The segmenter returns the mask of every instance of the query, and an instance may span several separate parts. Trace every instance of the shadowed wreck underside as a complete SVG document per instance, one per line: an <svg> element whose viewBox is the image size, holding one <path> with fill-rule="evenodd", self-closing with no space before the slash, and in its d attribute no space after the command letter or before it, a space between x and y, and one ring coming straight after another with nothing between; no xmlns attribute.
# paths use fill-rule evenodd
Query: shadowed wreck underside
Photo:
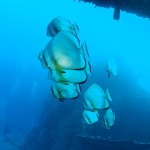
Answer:
<svg viewBox="0 0 150 150"><path fill-rule="evenodd" d="M114 128L111 132L115 132L116 136L111 138L111 137L107 138L106 130L104 134L103 130L97 130L97 126L99 128L100 124L95 124L94 127L86 125L83 126L83 124L81 121L81 117L82 107L81 105L82 101L77 101L76 104L70 103L67 106L65 105L62 106L61 103L57 103L57 101L53 103L48 103L48 100L42 111L40 119L39 117L40 122L39 127L33 128L29 134L22 136L25 138L20 143L16 141L9 135L9 130L13 130L7 128L3 131L5 135L5 142L10 145L16 148L16 150L72 150L84 150L82 149L91 150L112 150L110 149L119 150L150 150L150 142L146 141L140 142L133 138L124 139L119 137L124 133L118 130L118 127ZM57 113L55 112L61 110L61 113ZM51 108L52 104L54 107L53 109ZM139 137L144 139L142 135ZM117 130L118 132L118 139L117 136ZM144 128L141 126L142 130ZM69 111L69 115L67 115L68 113Z"/></svg>
<svg viewBox="0 0 150 150"><path fill-rule="evenodd" d="M117 141L116 139L115 141L111 140L107 140L99 138L83 137L78 137L78 142L80 146L81 147L75 147L75 144L74 147L75 149L72 150L79 149L77 150L83 149L90 150L92 146L92 149L95 150L99 150L101 148L104 150L108 150L113 149L118 150L122 149L123 150L149 150L150 146L150 144L142 143L137 143L131 140Z"/></svg>
<svg viewBox="0 0 150 150"><path fill-rule="evenodd" d="M79 2L83 1L84 2L93 3L95 6L107 8L114 8L114 12L113 17L115 20L119 20L120 16L120 11L124 11L128 13L132 13L137 15L141 17L148 18L150 18L150 1L148 0L79 0Z"/></svg>

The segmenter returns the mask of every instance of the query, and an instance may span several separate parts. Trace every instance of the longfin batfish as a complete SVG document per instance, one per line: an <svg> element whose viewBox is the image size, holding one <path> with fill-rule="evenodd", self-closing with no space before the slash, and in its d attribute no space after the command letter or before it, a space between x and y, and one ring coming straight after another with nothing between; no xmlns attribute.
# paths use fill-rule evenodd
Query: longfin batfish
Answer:
<svg viewBox="0 0 150 150"><path fill-rule="evenodd" d="M53 95L57 98L62 100L63 99L72 99L78 97L79 93L77 90L77 88L75 84L68 83L68 84L58 82L54 82L51 87Z"/></svg>
<svg viewBox="0 0 150 150"><path fill-rule="evenodd" d="M83 117L84 121L88 124L92 124L98 121L98 119L99 115L97 111L92 111L84 110L83 113Z"/></svg>
<svg viewBox="0 0 150 150"><path fill-rule="evenodd" d="M106 95L101 87L96 84L92 84L87 90L84 95L84 101L88 104L90 104L93 108L94 109L96 110L101 109L105 109L109 108L109 103L107 99L106 100Z"/></svg>
<svg viewBox="0 0 150 150"><path fill-rule="evenodd" d="M86 61L82 53L81 52L78 39L77 40L76 36L67 31L64 31L60 32L52 38L53 39L49 42L44 50L44 57L49 68L57 70L61 70L66 69L70 70L81 69L85 68L86 64Z"/></svg>
<svg viewBox="0 0 150 150"><path fill-rule="evenodd" d="M63 17L59 16L57 17L56 17L51 21L47 27L47 31L46 34L51 37L55 36L56 34L62 31L68 31L77 36L77 32L79 32L79 29L76 23L74 24L73 24L67 19Z"/></svg>
<svg viewBox="0 0 150 150"><path fill-rule="evenodd" d="M115 119L115 115L112 110L112 108L111 110L110 108L106 110L104 117L104 122L107 129L110 129L111 126L113 126Z"/></svg>

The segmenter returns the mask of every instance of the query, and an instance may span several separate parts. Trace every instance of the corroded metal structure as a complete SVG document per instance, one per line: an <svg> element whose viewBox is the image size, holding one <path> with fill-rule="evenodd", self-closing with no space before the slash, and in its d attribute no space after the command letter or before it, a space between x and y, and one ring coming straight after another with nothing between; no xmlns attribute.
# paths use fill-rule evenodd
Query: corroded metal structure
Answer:
<svg viewBox="0 0 150 150"><path fill-rule="evenodd" d="M137 15L141 17L148 18L150 18L150 0L79 0L79 2L83 1L84 2L93 3L95 6L107 8L114 8L114 12L113 17L115 20L119 20L120 16L120 11L124 11L128 13L132 13Z"/></svg>

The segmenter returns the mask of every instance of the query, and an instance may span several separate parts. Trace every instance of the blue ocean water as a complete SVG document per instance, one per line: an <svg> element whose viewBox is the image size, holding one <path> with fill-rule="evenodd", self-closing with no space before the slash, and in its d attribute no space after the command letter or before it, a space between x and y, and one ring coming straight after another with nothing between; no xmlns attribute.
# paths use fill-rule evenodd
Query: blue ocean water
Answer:
<svg viewBox="0 0 150 150"><path fill-rule="evenodd" d="M120 21L112 20L113 9L96 8L91 4L70 0L57 0L53 1L49 0L33 0L31 1L7 0L5 1L0 1L0 67L1 65L0 77L0 150L15 150L19 149L28 150L51 150L68 149L72 150L76 145L76 149L84 149L84 145L79 138L84 137L88 138L87 143L93 139L104 139L110 141L134 141L138 143L150 143L150 121L149 117L150 111L149 107L150 105L150 66L149 52L150 46L149 40L150 36L149 19L139 17L133 14L128 14L122 11ZM54 98L50 90L51 81L47 79L48 71L43 69L38 57L39 52L44 48L51 38L46 35L46 28L50 21L57 16L61 16L65 17L72 22L76 22L80 30L79 36L81 41L86 41L91 60L92 74L88 79L86 83L81 86L81 93L78 99L67 100L63 103ZM97 83L105 89L109 87L113 101L111 105L116 117L115 123L111 130L107 130L104 126L102 120L92 125L86 125L82 123L83 100L83 96L86 90L92 83ZM108 79L107 74L105 70L105 66L109 58L115 57L118 68L118 76ZM96 148L102 148L96 142L92 146Z"/></svg>

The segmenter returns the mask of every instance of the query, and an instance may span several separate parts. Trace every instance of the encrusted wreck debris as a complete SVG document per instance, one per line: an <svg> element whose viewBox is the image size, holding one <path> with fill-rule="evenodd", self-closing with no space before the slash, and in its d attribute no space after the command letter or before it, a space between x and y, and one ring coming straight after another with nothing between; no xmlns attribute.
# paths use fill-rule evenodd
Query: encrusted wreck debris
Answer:
<svg viewBox="0 0 150 150"><path fill-rule="evenodd" d="M39 128L35 129L32 130L27 136L23 144L22 146L21 144L22 149L17 149L20 150L43 150L41 149L48 150L84 150L82 149L91 150L97 150L101 149L106 150L114 149L133 150L149 150L150 148L150 143L143 142L143 143L134 142L133 140L112 140L106 139L102 136L98 136L94 134L92 126L89 127L86 123L84 128L80 121L80 116L81 118L80 112L82 112L82 108L78 108L80 101L74 105L71 102L70 104L69 102L67 106L62 107L62 105L58 105L55 103L50 104L52 103L46 105L41 115L41 119ZM55 115L54 116L52 112L54 112L59 111L59 109L61 113L55 113ZM54 106L54 110L50 109L50 108L53 104ZM65 115L69 112L70 115ZM56 101L51 101L54 102L58 102ZM92 132L92 137L91 135Z"/></svg>
<svg viewBox="0 0 150 150"><path fill-rule="evenodd" d="M120 11L124 11L128 13L132 13L137 15L141 17L148 18L150 18L150 0L79 0L79 2L83 1L84 2L92 3L97 6L107 8L114 8L114 10L113 19L118 20L119 20L120 16Z"/></svg>
<svg viewBox="0 0 150 150"><path fill-rule="evenodd" d="M125 140L121 141L117 140L109 140L103 139L99 137L94 137L96 138L92 137L80 136L77 138L77 140L79 144L80 142L79 147L73 147L76 148L71 150L79 149L77 150L83 149L90 150L92 148L94 150L99 150L100 148L104 150L116 149L131 150L149 150L150 148L150 144L148 143L139 143L132 140Z"/></svg>

